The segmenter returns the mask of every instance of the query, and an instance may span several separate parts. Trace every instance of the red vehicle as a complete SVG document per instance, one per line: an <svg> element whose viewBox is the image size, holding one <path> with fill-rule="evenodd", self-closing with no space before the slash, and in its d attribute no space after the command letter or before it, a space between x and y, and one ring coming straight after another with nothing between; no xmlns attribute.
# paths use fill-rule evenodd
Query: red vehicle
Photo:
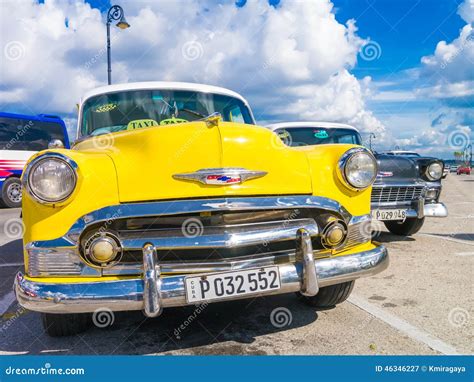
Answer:
<svg viewBox="0 0 474 382"><path fill-rule="evenodd" d="M462 165L457 168L457 175L459 175L464 174L469 175L471 174L471 170L470 166L466 165Z"/></svg>

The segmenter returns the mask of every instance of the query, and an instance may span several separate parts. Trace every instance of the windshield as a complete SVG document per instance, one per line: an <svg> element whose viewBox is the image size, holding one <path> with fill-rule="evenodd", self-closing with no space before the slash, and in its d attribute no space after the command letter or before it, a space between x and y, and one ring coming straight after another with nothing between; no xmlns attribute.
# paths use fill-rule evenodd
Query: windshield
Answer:
<svg viewBox="0 0 474 382"><path fill-rule="evenodd" d="M297 128L291 128L285 129L283 128L274 130L287 146L304 146L309 145L332 144L336 143L343 144L354 144L361 145L361 139L359 134L356 130L341 128L321 128L317 127L311 128L305 127Z"/></svg>
<svg viewBox="0 0 474 382"><path fill-rule="evenodd" d="M55 139L60 139L66 146L68 143L62 125L58 123L12 118L0 118L0 150L40 151L48 148L49 142Z"/></svg>
<svg viewBox="0 0 474 382"><path fill-rule="evenodd" d="M141 90L137 91L128 91L101 95L88 99L85 103L83 109L81 135L96 135L118 131L180 123L198 120L206 117L213 113L217 112L221 114L224 121L250 124L254 124L249 108L240 99L223 95L193 91L175 90Z"/></svg>

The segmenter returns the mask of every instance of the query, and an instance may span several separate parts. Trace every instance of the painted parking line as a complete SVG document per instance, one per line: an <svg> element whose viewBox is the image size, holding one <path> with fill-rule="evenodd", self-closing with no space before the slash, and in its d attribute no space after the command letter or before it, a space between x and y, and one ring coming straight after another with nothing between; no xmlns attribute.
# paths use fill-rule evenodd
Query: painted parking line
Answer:
<svg viewBox="0 0 474 382"><path fill-rule="evenodd" d="M0 316L4 314L15 300L15 295L13 291L12 291L7 294L0 299Z"/></svg>
<svg viewBox="0 0 474 382"><path fill-rule="evenodd" d="M6 263L0 264L0 268L15 267L23 266L25 264L22 262L18 263Z"/></svg>
<svg viewBox="0 0 474 382"><path fill-rule="evenodd" d="M459 252L454 254L456 255L454 256L466 256L464 257L474 256L474 252Z"/></svg>
<svg viewBox="0 0 474 382"><path fill-rule="evenodd" d="M417 235L422 236L431 237L458 243L468 245L474 246L474 242L472 241L464 240L453 238L447 235L436 235L425 233L420 233Z"/></svg>
<svg viewBox="0 0 474 382"><path fill-rule="evenodd" d="M444 342L440 339L425 331L412 325L406 321L384 310L360 297L355 295L351 295L348 300L352 304L363 310L413 339L418 342L426 345L432 349L446 355L457 355L459 354L454 347Z"/></svg>

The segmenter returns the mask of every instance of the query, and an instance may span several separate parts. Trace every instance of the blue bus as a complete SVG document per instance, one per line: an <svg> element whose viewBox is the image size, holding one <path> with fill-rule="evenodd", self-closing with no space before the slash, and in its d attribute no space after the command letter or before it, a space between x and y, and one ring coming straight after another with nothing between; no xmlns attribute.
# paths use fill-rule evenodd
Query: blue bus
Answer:
<svg viewBox="0 0 474 382"><path fill-rule="evenodd" d="M69 148L69 141L65 124L63 120L57 116L42 114L34 116L0 112L0 204L7 207L20 207L22 195L20 177L26 162L34 153L52 147L62 147Z"/></svg>

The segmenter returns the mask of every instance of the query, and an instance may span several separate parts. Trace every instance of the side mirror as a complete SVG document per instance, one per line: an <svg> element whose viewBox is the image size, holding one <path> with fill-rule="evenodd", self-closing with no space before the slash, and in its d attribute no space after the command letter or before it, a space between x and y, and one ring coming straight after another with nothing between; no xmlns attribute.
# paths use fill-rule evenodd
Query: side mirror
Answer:
<svg viewBox="0 0 474 382"><path fill-rule="evenodd" d="M52 139L48 144L48 148L51 149L55 149L64 148L64 145L62 141L58 139Z"/></svg>
<svg viewBox="0 0 474 382"><path fill-rule="evenodd" d="M222 119L222 115L218 112L215 112L203 119L207 126L208 127L217 126L218 124L220 119Z"/></svg>

